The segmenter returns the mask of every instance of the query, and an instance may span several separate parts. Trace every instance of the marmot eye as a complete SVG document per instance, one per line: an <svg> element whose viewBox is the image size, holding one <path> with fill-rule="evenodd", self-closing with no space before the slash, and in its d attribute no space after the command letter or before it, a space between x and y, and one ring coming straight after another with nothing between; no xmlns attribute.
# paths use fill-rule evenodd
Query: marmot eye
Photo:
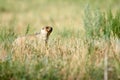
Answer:
<svg viewBox="0 0 120 80"><path fill-rule="evenodd" d="M44 30L44 28L41 29Z"/></svg>
<svg viewBox="0 0 120 80"><path fill-rule="evenodd" d="M49 29L49 27L46 27L46 29Z"/></svg>

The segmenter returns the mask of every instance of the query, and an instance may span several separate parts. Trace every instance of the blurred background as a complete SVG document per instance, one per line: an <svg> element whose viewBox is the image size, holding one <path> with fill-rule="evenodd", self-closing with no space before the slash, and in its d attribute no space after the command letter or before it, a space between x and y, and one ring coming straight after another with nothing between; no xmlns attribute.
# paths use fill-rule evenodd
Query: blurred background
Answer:
<svg viewBox="0 0 120 80"><path fill-rule="evenodd" d="M0 0L0 27L5 26L14 26L15 28L16 33L20 34L24 34L25 30L28 25L31 27L30 32L32 32L38 30L42 27L48 25L52 26L58 29L65 28L65 27L74 28L79 27L80 30L82 30L83 25L82 18L83 20L84 11L85 7L89 5L94 12L95 9L99 9L103 12L104 12L110 9L114 14L120 7L120 1L118 0Z"/></svg>

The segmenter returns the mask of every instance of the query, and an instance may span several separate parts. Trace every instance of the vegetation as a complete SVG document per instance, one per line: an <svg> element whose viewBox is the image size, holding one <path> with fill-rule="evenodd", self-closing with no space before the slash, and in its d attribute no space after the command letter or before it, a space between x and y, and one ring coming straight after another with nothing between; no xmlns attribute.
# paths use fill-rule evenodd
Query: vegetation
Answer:
<svg viewBox="0 0 120 80"><path fill-rule="evenodd" d="M103 80L105 76L105 70L109 74L105 77L108 77L108 80L116 80L120 79L120 49L119 51L120 45L120 13L119 9L120 5L119 6L120 1L118 0L114 1L114 0L85 0L84 1L80 0L10 0L12 1L6 0L0 0L0 80ZM53 33L51 34L48 47L40 46L36 49L31 47L27 49L27 47L25 52L18 52L16 57L15 54L12 50L13 50L12 42L18 37L22 35L27 35L35 33L33 32L38 32L40 28L47 25L53 26ZM108 64L104 64L107 59Z"/></svg>

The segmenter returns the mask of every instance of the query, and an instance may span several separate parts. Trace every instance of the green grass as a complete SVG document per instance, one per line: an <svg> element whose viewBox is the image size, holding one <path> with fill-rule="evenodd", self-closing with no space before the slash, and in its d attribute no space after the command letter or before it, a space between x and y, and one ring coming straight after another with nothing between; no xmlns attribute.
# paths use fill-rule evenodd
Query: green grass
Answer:
<svg viewBox="0 0 120 80"><path fill-rule="evenodd" d="M119 51L120 45L120 23L119 0L113 1L115 0L105 0L107 1L101 0L102 1L96 0L83 0L85 1L79 0L34 0L36 1L30 0L0 0L0 80L57 80L104 80L104 61L105 55L107 52L108 60L108 80L116 80L120 79L120 49ZM26 48L25 52L17 52L17 57L13 49L12 42L18 37L22 35L28 35L40 31L40 28L47 25L53 26L53 31L51 35L50 34L50 39L48 43L49 44L48 48L43 47L45 46L40 46L36 49L30 46L31 47Z"/></svg>
<svg viewBox="0 0 120 80"><path fill-rule="evenodd" d="M117 14L113 14L110 9L109 11L105 13L106 12L102 13L99 9L97 9L93 11L91 11L89 7L90 6L86 7L85 11L84 14L85 12L84 20L84 24L86 32L88 37L95 39L96 38L101 38L99 37L104 38L110 38L110 35L114 35L112 36L120 38L120 34L119 30L120 31L119 21L120 17L119 19L120 15L119 17L120 14L118 10L116 13Z"/></svg>

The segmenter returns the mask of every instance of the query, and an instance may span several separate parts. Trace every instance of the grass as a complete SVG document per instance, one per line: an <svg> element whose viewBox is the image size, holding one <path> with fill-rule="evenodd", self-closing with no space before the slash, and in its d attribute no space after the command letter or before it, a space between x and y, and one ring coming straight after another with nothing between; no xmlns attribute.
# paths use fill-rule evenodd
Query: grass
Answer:
<svg viewBox="0 0 120 80"><path fill-rule="evenodd" d="M107 74L108 80L116 80L120 79L120 58L119 60L120 54L120 42L119 37L120 33L120 22L119 4L118 6L119 1L109 0L104 1L88 0L83 1L81 0L71 1L73 0L50 0L52 1L46 0L38 0L34 1L30 0L22 0L18 1L12 0L13 1L5 0L0 0L0 57L0 80L57 80L100 80L104 79L104 71L107 70L108 76ZM12 51L13 47L12 46L12 42L19 36L24 35L28 35L38 31L41 27L48 25L53 26L53 32L50 37L49 44L48 48L38 45L37 50L32 47L28 47L24 52L18 51L17 55ZM107 54L108 59L108 63L105 69L105 54ZM108 2L108 5L104 4ZM90 6L86 6L87 3Z"/></svg>

